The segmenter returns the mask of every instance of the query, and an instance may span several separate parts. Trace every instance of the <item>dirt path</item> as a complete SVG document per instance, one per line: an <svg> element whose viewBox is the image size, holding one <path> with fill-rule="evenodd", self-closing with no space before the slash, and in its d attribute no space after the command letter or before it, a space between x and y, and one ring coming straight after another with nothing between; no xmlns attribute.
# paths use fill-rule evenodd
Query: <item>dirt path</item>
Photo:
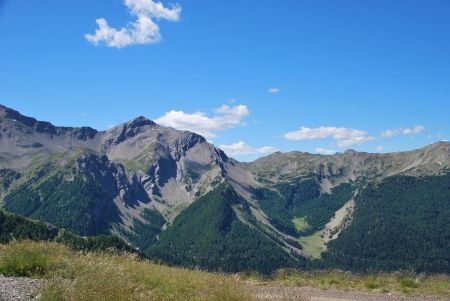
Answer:
<svg viewBox="0 0 450 301"><path fill-rule="evenodd" d="M375 293L355 291L326 290L322 290L311 287L298 287L276 286L262 286L252 285L251 290L252 294L259 300L268 300L272 301L285 300L314 301L449 301L450 298L442 298L431 296L406 296L398 294L386 293Z"/></svg>
<svg viewBox="0 0 450 301"><path fill-rule="evenodd" d="M309 287L270 286L262 286L254 284L249 284L249 288L251 292L258 300L277 301L293 300L302 301L450 301L450 298L442 298L431 296L406 296L398 294L375 293L355 291L344 291L331 289L329 290L322 290L317 288ZM24 278L8 277L4 277L0 275L0 301L14 301L33 300L36 293L43 283L43 281Z"/></svg>
<svg viewBox="0 0 450 301"><path fill-rule="evenodd" d="M0 301L14 301L33 300L34 294L39 288L42 284L42 281L25 278L9 277L4 277L0 275Z"/></svg>

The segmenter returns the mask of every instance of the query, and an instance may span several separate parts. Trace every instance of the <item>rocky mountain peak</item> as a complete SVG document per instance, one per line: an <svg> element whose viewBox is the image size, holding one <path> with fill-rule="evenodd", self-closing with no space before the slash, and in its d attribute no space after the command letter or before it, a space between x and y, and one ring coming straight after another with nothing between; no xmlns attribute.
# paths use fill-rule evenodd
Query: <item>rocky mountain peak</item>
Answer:
<svg viewBox="0 0 450 301"><path fill-rule="evenodd" d="M132 138L139 134L144 132L150 127L158 126L157 124L143 116L140 116L130 121L117 126L111 129L106 132L107 136L114 137L108 139L110 144L112 142L115 144L119 144L130 138Z"/></svg>
<svg viewBox="0 0 450 301"><path fill-rule="evenodd" d="M133 128L147 126L153 126L157 125L156 123L149 119L143 116L140 116L132 120L125 124L130 128Z"/></svg>

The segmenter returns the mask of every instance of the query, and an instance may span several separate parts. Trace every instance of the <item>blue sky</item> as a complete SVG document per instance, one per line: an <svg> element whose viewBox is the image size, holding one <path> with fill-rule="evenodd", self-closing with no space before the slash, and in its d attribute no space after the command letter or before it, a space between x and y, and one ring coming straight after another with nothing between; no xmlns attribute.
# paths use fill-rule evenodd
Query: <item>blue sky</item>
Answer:
<svg viewBox="0 0 450 301"><path fill-rule="evenodd" d="M450 139L450 2L446 0L370 0L366 1L240 0L194 0L164 1L159 5L151 0L98 0L59 1L0 0L0 102L25 114L60 125L87 126L104 129L142 115L168 125L197 131L238 159L251 160L275 150L289 151L294 150L329 153L350 148L370 152L387 152L417 148L436 141ZM109 36L95 35L98 18L104 18L108 24ZM148 27L136 28L136 20Z"/></svg>

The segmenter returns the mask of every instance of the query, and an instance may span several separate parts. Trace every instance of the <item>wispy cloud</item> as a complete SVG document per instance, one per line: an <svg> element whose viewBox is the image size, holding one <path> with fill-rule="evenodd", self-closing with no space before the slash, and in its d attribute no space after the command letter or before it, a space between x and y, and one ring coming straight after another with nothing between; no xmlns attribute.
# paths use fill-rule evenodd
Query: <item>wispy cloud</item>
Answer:
<svg viewBox="0 0 450 301"><path fill-rule="evenodd" d="M424 131L425 131L425 127L421 125L417 125L411 128L403 128L393 129L387 130L381 133L381 138L391 138L395 136L404 135L410 136L418 134Z"/></svg>
<svg viewBox="0 0 450 301"><path fill-rule="evenodd" d="M333 149L320 148L316 148L315 152L319 154L326 155L331 155L336 153L338 151Z"/></svg>
<svg viewBox="0 0 450 301"><path fill-rule="evenodd" d="M150 0L124 0L124 3L130 11L131 14L137 18L135 22L128 23L126 27L120 29L112 28L104 18L100 18L96 20L98 27L94 34L86 34L85 37L89 42L95 45L105 44L107 47L121 48L132 45L141 44L152 44L160 42L161 38L160 29L154 20L165 20L175 22L179 21L181 13L181 6L177 4L169 8L165 7L161 2Z"/></svg>
<svg viewBox="0 0 450 301"><path fill-rule="evenodd" d="M268 93L273 94L279 93L280 91L280 89L275 87L272 87L268 89Z"/></svg>
<svg viewBox="0 0 450 301"><path fill-rule="evenodd" d="M275 152L279 150L275 148L270 146L266 146L258 148L251 147L251 146L242 141L236 143L227 145L223 144L219 145L219 148L223 150L227 155L234 156L238 155L255 154L267 154Z"/></svg>
<svg viewBox="0 0 450 301"><path fill-rule="evenodd" d="M293 140L297 141L304 140L316 140L330 138L336 140L337 146L342 148L358 144L362 144L369 141L374 140L374 137L370 136L367 132L355 129L342 127L325 127L313 128L301 127L299 130L286 133L284 137L289 140Z"/></svg>
<svg viewBox="0 0 450 301"><path fill-rule="evenodd" d="M217 132L220 131L238 126L243 124L243 119L251 113L246 105L237 105L235 106L224 105L214 110L213 116L208 116L202 112L188 113L173 110L156 119L155 122L161 125L181 130L188 130L202 135L208 138L213 138L217 136Z"/></svg>

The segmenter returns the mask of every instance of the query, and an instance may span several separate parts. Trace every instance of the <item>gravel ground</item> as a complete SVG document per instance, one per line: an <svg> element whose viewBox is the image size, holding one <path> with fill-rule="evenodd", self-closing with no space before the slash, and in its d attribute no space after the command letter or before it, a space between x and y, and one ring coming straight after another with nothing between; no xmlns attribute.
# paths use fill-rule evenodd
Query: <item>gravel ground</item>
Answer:
<svg viewBox="0 0 450 301"><path fill-rule="evenodd" d="M37 293L36 292L42 284L42 280L37 280L25 278L9 277L4 277L0 275L0 301L14 301L31 300L35 297L33 293Z"/></svg>
<svg viewBox="0 0 450 301"><path fill-rule="evenodd" d="M375 293L355 291L344 291L329 289L331 290L322 290L311 287L298 287L276 286L258 286L256 285L251 287L252 294L260 300L268 300L272 301L281 300L329 301L449 301L449 298L441 298L433 296L407 296L389 293Z"/></svg>

